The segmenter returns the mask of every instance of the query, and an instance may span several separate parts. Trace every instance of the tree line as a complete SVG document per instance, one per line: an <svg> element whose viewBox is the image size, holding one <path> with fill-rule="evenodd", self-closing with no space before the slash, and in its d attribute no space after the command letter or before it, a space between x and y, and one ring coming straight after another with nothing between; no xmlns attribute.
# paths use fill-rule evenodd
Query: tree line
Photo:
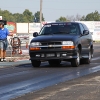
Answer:
<svg viewBox="0 0 100 100"><path fill-rule="evenodd" d="M38 11L34 14L30 11L27 9L25 9L25 10L22 14L18 13L11 13L10 11L6 10L1 10L0 8L0 16L4 17L3 18L3 20L11 21L14 22L18 22L16 23L20 22L25 23L23 22L27 23L36 22L40 22L40 11ZM45 20L43 16L43 13L42 15L42 21L44 21Z"/></svg>
<svg viewBox="0 0 100 100"><path fill-rule="evenodd" d="M11 13L10 11L6 10L1 10L0 8L0 16L2 16L4 20L15 22L19 23L17 22L25 23L38 22L36 23L40 22L40 11L37 11L37 12L33 14L32 12L27 9L25 9L23 13ZM60 22L73 21L100 21L100 13L97 11L93 11L95 12L92 12L86 15L87 16L82 16L78 14L76 16L72 15L74 16L68 16L64 17L62 16L57 19L56 22ZM42 14L42 21L45 21L45 19L43 15L43 12Z"/></svg>
<svg viewBox="0 0 100 100"><path fill-rule="evenodd" d="M56 20L56 22L60 22L73 21L100 21L100 13L97 11L93 11L95 12L90 13L85 16L82 16L78 14L75 16L68 16L64 17L62 16Z"/></svg>

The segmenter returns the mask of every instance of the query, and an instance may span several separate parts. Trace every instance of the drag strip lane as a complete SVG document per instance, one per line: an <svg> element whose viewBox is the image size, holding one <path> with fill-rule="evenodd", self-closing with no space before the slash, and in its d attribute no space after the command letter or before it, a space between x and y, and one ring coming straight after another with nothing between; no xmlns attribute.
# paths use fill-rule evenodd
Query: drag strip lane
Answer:
<svg viewBox="0 0 100 100"><path fill-rule="evenodd" d="M30 80L23 81L16 83L11 84L4 86L0 87L0 99L3 100L7 100L8 98L10 99L20 95L22 95L26 93L34 91L45 88L46 87L56 84L60 83L61 82L65 82L65 81L80 77L86 75L88 75L89 74L100 70L100 65L96 65L98 66L93 66L95 67L91 66L90 68L86 68L87 66L86 67L81 69L81 68L78 69L77 67L77 69L70 72L68 71L69 72L65 71L67 72L64 71L59 73L52 73L48 75L43 76L45 75L35 78L34 78Z"/></svg>
<svg viewBox="0 0 100 100"><path fill-rule="evenodd" d="M96 56L95 54L95 57L90 65L80 65L80 67L74 68L76 67L71 67L70 63L64 62L60 65L62 66L52 67L48 66L48 63L43 63L40 68L32 68L32 65L30 64L26 65L28 66L22 65L18 66L13 68L12 67L7 69L1 69L0 72L0 100L9 100L9 99L17 97L25 94L26 93L27 93L39 90L52 85L57 84L61 82L63 82L80 77L85 76L83 75L88 75L88 74L96 72L100 70L100 57L99 59L100 54L98 53L100 50L99 48L98 51L95 52L99 54Z"/></svg>

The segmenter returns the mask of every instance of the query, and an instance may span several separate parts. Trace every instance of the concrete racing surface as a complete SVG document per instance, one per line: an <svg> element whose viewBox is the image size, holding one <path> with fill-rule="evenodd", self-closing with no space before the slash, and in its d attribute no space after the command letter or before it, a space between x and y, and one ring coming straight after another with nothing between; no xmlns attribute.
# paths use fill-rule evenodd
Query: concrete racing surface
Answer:
<svg viewBox="0 0 100 100"><path fill-rule="evenodd" d="M55 66L53 67L49 66L47 62L42 63L40 68L33 68L31 64L30 63L21 65L16 65L12 67L0 68L0 100L11 100L9 99L18 100L100 100L100 91L99 93L100 87L100 45L98 44L94 44L95 54L94 52L94 57L90 65L81 65L78 67L71 67L70 63L66 62L61 62L63 63L59 66Z"/></svg>

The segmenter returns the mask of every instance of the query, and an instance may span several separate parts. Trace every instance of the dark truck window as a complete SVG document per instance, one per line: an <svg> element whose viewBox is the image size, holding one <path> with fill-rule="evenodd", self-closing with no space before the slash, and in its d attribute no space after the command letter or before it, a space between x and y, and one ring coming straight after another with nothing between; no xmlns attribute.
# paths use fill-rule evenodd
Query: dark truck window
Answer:
<svg viewBox="0 0 100 100"><path fill-rule="evenodd" d="M64 24L48 24L44 26L40 32L40 35L44 35L57 34L70 34L74 35L79 34L79 29L78 24L70 23L66 23Z"/></svg>
<svg viewBox="0 0 100 100"><path fill-rule="evenodd" d="M84 28L82 24L78 24L80 25L81 33L82 34L83 34Z"/></svg>

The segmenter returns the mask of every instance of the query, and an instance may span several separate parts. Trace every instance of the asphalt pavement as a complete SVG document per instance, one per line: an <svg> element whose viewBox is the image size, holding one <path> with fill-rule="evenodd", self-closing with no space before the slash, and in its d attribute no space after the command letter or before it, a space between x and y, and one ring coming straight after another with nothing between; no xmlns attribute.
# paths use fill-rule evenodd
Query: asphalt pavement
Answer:
<svg viewBox="0 0 100 100"><path fill-rule="evenodd" d="M18 63L20 62L16 62L16 64L12 66L4 66L0 68L0 100L100 100L100 57L100 44L98 43L96 44L94 44L95 51L94 52L94 57L90 65L81 65L78 67L71 67L71 64L68 62L61 62L63 63L59 66L55 66L53 67L49 66L47 62L44 62L42 63L40 68L33 68L30 62L31 61L25 61Z"/></svg>
<svg viewBox="0 0 100 100"><path fill-rule="evenodd" d="M23 96L13 99L14 100L100 100L100 71L87 75L84 76L76 79L72 79L71 81L67 81L62 83L56 84L52 86L46 88L38 91L29 93Z"/></svg>

